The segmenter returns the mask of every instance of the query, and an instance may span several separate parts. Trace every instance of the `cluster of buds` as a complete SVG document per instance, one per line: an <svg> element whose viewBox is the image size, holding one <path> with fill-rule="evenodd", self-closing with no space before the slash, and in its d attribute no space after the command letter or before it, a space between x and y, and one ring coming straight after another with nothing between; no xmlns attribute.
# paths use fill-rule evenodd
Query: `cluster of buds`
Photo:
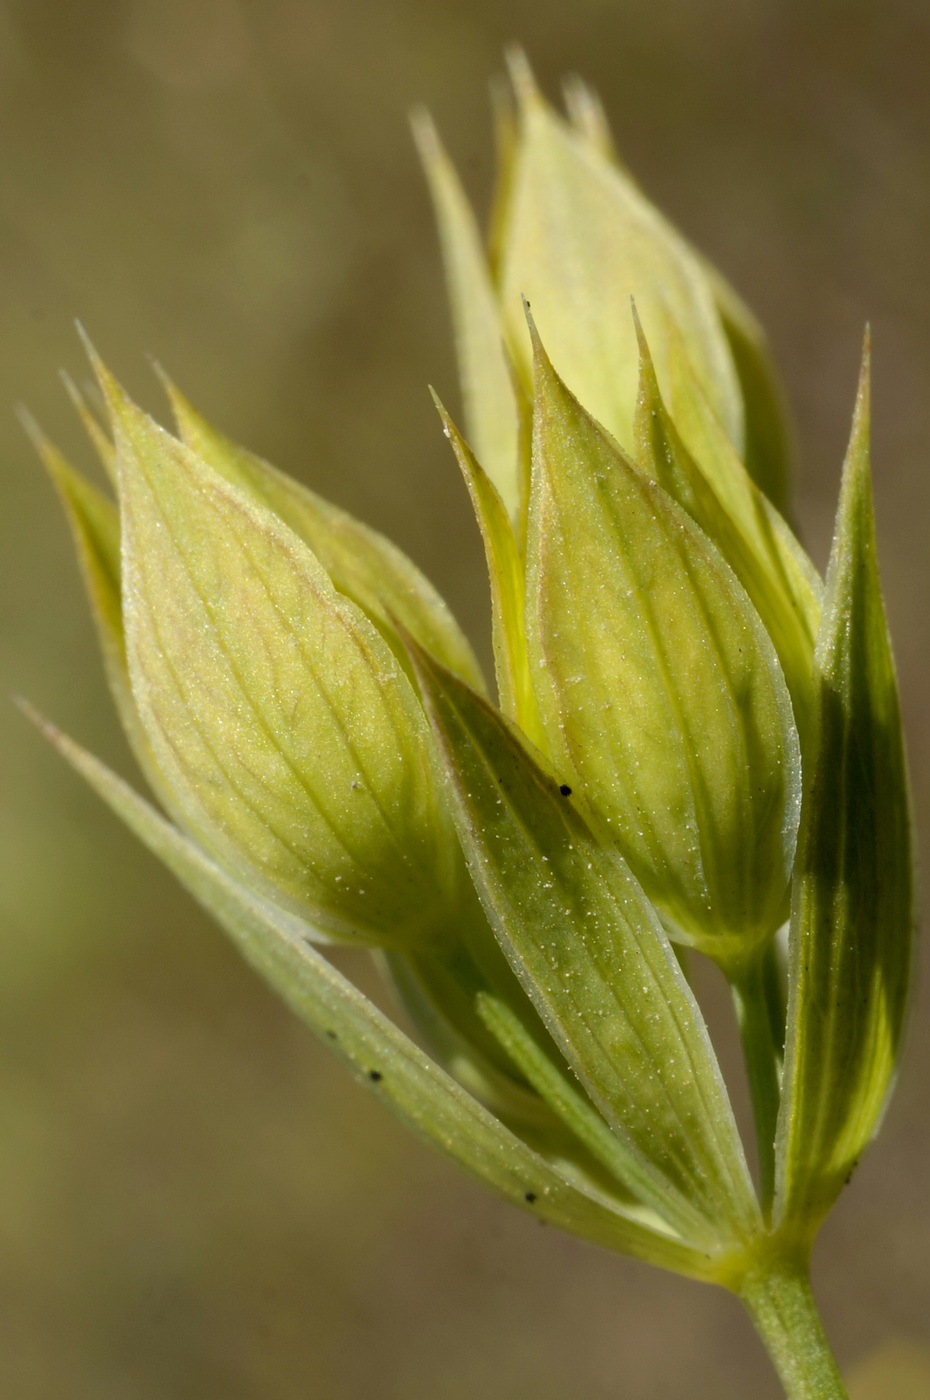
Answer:
<svg viewBox="0 0 930 1400"><path fill-rule="evenodd" d="M822 581L787 522L788 438L762 333L735 293L647 200L615 155L597 100L580 82L569 86L567 120L550 108L517 58L512 102L501 112L501 174L489 250L428 118L415 123L442 236L462 379L464 434L439 407L481 526L490 571L496 702L453 616L417 568L387 540L215 431L167 379L176 436L137 409L91 351L108 427L74 394L113 484L117 505L78 475L44 437L36 440L69 511L120 718L163 815L50 726L49 734L101 794L213 913L306 1021L415 1129L507 1197L551 1222L601 1244L742 1293L769 1335L788 1288L798 1318L813 1235L876 1128L896 1068L910 983L913 919L909 808L897 692L877 574L869 479L868 357L863 364L829 570ZM686 976L688 948L714 959L733 987L755 1107L758 1169L754 1183L704 1020ZM382 950L415 1039L377 1011L313 945L347 942Z"/></svg>

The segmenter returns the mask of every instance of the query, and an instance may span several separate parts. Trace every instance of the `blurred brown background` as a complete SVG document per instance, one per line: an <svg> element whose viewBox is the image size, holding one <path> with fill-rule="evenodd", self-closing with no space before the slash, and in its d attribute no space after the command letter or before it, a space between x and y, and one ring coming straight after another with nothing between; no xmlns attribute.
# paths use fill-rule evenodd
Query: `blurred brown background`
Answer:
<svg viewBox="0 0 930 1400"><path fill-rule="evenodd" d="M886 586L905 696L919 814L930 816L930 8L916 0L443 0L21 0L0 5L0 463L2 467L0 926L0 1396L20 1400L665 1400L778 1395L765 1358L731 1299L562 1238L496 1202L415 1143L339 1071L242 965L218 934L50 754L4 697L21 691L111 762L126 762L102 682L65 525L12 414L20 400L83 466L91 461L55 376L60 365L85 376L71 318L79 316L132 393L161 408L144 353L156 354L197 404L228 431L396 537L442 588L475 637L486 633L481 559L465 496L425 392L429 380L454 400L453 364L430 211L405 124L412 103L430 105L479 202L492 174L485 88L507 41L521 39L550 93L571 67L601 88L625 155L650 192L729 275L769 325L797 417L800 447L799 512L817 561L825 557L865 318L874 328L876 487ZM925 995L884 1137L827 1225L815 1278L831 1335L864 1400L915 1400L930 1393L924 1347L930 1346L930 1008Z"/></svg>

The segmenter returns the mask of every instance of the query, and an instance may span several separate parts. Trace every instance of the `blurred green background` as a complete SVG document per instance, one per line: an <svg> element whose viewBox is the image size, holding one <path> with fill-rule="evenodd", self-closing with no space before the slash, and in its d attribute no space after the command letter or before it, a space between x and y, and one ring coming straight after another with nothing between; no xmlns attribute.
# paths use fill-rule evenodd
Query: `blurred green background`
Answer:
<svg viewBox="0 0 930 1400"><path fill-rule="evenodd" d="M0 1395L19 1400L595 1400L778 1396L766 1361L732 1299L564 1239L493 1200L410 1139L337 1068L240 963L224 941L43 745L5 698L20 691L94 749L129 771L102 681L63 518L12 415L21 400L82 466L91 461L55 374L87 375L71 322L80 316L111 365L146 406L162 409L145 354L156 354L199 407L229 432L395 537L430 574L483 647L487 623L480 551L460 481L425 391L430 380L454 403L454 370L430 211L405 119L415 101L430 105L478 201L486 202L492 169L486 85L508 40L522 40L550 94L570 68L600 87L626 157L650 192L728 274L769 326L799 425L799 514L817 562L825 560L865 318L874 329L876 491L886 587L904 691L919 815L930 816L930 12L925 0L443 0L21 0L0 5L0 462L2 466L0 925ZM861 1400L914 1400L929 1395L930 1295L930 1007L924 994L884 1137L837 1208L816 1255L816 1282L829 1329Z"/></svg>

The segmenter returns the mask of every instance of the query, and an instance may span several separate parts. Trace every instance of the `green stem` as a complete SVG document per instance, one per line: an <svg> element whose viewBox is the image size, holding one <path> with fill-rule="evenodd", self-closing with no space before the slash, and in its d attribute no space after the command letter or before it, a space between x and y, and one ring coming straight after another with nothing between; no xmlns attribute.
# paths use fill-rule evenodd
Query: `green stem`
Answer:
<svg viewBox="0 0 930 1400"><path fill-rule="evenodd" d="M789 1269L748 1275L739 1291L783 1384L788 1400L848 1400L848 1395L821 1323L806 1274L803 1269Z"/></svg>
<svg viewBox="0 0 930 1400"><path fill-rule="evenodd" d="M731 982L753 1108L759 1164L760 1196L764 1214L768 1217L774 1192L775 1170L775 1140L781 1093L780 1084L784 1037L784 1019L776 951L771 941L756 957L731 978Z"/></svg>

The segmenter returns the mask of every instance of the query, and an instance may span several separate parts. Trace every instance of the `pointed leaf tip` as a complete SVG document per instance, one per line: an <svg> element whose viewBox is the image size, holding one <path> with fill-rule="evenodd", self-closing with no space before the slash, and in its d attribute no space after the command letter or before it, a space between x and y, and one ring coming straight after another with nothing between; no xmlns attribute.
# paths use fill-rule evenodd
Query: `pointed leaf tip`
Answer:
<svg viewBox="0 0 930 1400"><path fill-rule="evenodd" d="M67 371L62 370L60 374L65 389L86 433L111 484L115 489L117 482L117 471L115 447L95 412L91 408L83 394Z"/></svg>
<svg viewBox="0 0 930 1400"><path fill-rule="evenodd" d="M452 420L438 392L432 384L428 384L427 387L430 397L443 425L444 430L452 426Z"/></svg>
<svg viewBox="0 0 930 1400"><path fill-rule="evenodd" d="M610 126L599 94L578 75L572 74L562 83L566 110L574 128L602 158L613 164L620 164Z"/></svg>
<svg viewBox="0 0 930 1400"><path fill-rule="evenodd" d="M803 748L807 741L811 721L810 680L814 638L819 618L820 581L801 546L746 471L725 435L709 415L704 422L712 428L703 440L703 451L698 458L684 438L661 390L648 339L635 307L634 319L639 347L639 381L634 427L634 458L640 470L666 490L716 545L744 587L774 643L790 691Z"/></svg>
<svg viewBox="0 0 930 1400"><path fill-rule="evenodd" d="M48 739L53 742L60 732L27 697L15 693L11 698L14 705L33 726Z"/></svg>
<svg viewBox="0 0 930 1400"><path fill-rule="evenodd" d="M102 395L114 434L138 417L147 417L133 401L99 355L82 326L78 323L78 331Z"/></svg>
<svg viewBox="0 0 930 1400"><path fill-rule="evenodd" d="M439 232L452 317L466 429L478 457L500 492L509 510L515 517L521 508L518 401L487 255L475 217L456 171L441 142L432 120L424 113L414 119L414 132L433 202Z"/></svg>
<svg viewBox="0 0 930 1400"><path fill-rule="evenodd" d="M461 840L486 912L512 968L565 1057L626 1152L632 1190L694 1239L728 1240L754 1219L755 1212L743 1157L706 1032L655 913L627 866L595 838L568 784L537 763L513 725L447 671L421 655L420 674L427 709L446 766Z"/></svg>
<svg viewBox="0 0 930 1400"><path fill-rule="evenodd" d="M102 377L113 379L110 374L81 321L75 320L75 328L87 356L98 379Z"/></svg>
<svg viewBox="0 0 930 1400"><path fill-rule="evenodd" d="M43 448L48 441L34 416L25 404L20 403L14 409L15 415L27 437L38 454L43 456Z"/></svg>
<svg viewBox="0 0 930 1400"><path fill-rule="evenodd" d="M414 140L423 163L427 165L431 162L441 158L443 151L435 121L429 109L424 105L418 104L410 110L408 117Z"/></svg>
<svg viewBox="0 0 930 1400"><path fill-rule="evenodd" d="M558 385L562 390L567 392L567 387L554 367L543 341L533 314L531 303L525 295L521 295L522 306L531 345L534 389L537 395L540 384Z"/></svg>
<svg viewBox="0 0 930 1400"><path fill-rule="evenodd" d="M182 440L202 455L208 455L201 450L211 429L209 425L192 403L180 389L159 361L152 359L151 366L165 394L179 434Z"/></svg>
<svg viewBox="0 0 930 1400"><path fill-rule="evenodd" d="M871 327L867 324L864 331L859 374L851 434L850 453L848 454L854 465L859 464L861 460L860 455L852 451L853 445L866 438L866 455L868 451L868 436L870 432L871 402Z"/></svg>
<svg viewBox="0 0 930 1400"><path fill-rule="evenodd" d="M446 437L450 440L466 485L481 533L486 555L491 594L493 647L500 705L505 714L516 721L537 744L542 740L528 666L524 620L525 593L523 564L512 523L501 495L437 398Z"/></svg>
<svg viewBox="0 0 930 1400"><path fill-rule="evenodd" d="M897 683L878 571L869 462L869 345L866 339L814 660L816 708L815 746L807 764L794 886L790 946L791 971L784 1095L778 1141L778 1215L811 1234L834 1201L876 1129L894 1081L910 997L915 916L911 810Z"/></svg>
<svg viewBox="0 0 930 1400"><path fill-rule="evenodd" d="M277 901L298 908L318 928L342 941L402 945L442 938L465 874L438 786L427 726L410 686L383 634L361 608L337 589L316 553L261 497L261 487L277 482L270 469L255 465L252 483L208 441L203 455L180 443L137 412L121 449L127 656L138 713L188 828L230 868L249 867L253 881ZM325 538L327 523L309 502L304 516ZM282 506L301 504L280 482ZM414 605L399 589L398 610ZM216 455L225 472L213 466L206 453Z"/></svg>
<svg viewBox="0 0 930 1400"><path fill-rule="evenodd" d="M527 554L527 630L531 675L549 749L565 772L573 773L604 824L604 835L621 850L648 893L687 938L722 960L744 954L752 939L765 939L785 916L795 833L800 765L790 700L772 642L745 592L713 543L653 477L637 469L581 405L541 354L537 354L537 408L534 426L533 486Z"/></svg>
<svg viewBox="0 0 930 1400"><path fill-rule="evenodd" d="M637 374L636 340L626 312L633 292L651 337L661 382L673 379L675 348L664 324L669 309L686 330L690 356L698 379L737 447L743 438L742 406L736 374L708 279L686 242L666 223L616 163L587 134L569 125L540 97L520 100L523 112L501 228L498 291L512 355L524 381L530 379L530 346L519 303L519 293L529 296L554 363L572 391L625 448L629 449Z"/></svg>
<svg viewBox="0 0 930 1400"><path fill-rule="evenodd" d="M630 304L632 317L641 359L646 359L651 366L652 361L641 318L637 307L635 295L631 293Z"/></svg>
<svg viewBox="0 0 930 1400"><path fill-rule="evenodd" d="M307 544L338 590L358 605L377 625L395 652L399 649L386 617L390 612L398 615L419 638L479 687L483 685L480 669L467 641L441 597L408 557L386 538L254 454L229 440L207 421L166 375L165 385L181 439L220 476L270 510Z"/></svg>
<svg viewBox="0 0 930 1400"><path fill-rule="evenodd" d="M183 397L172 379L160 361L154 356L149 356L149 363L153 372L158 379L169 400L174 396Z"/></svg>
<svg viewBox="0 0 930 1400"><path fill-rule="evenodd" d="M631 296L631 313L636 336L639 358L639 373L638 400L647 399L650 403L650 413L655 409L661 412L663 418L670 420L664 402L659 385L654 362L648 341L636 303L635 297ZM637 425L634 418L634 433Z"/></svg>
<svg viewBox="0 0 930 1400"><path fill-rule="evenodd" d="M544 99L525 50L519 45L509 45L505 51L505 60L509 77L521 110L525 112L536 106L544 105Z"/></svg>

